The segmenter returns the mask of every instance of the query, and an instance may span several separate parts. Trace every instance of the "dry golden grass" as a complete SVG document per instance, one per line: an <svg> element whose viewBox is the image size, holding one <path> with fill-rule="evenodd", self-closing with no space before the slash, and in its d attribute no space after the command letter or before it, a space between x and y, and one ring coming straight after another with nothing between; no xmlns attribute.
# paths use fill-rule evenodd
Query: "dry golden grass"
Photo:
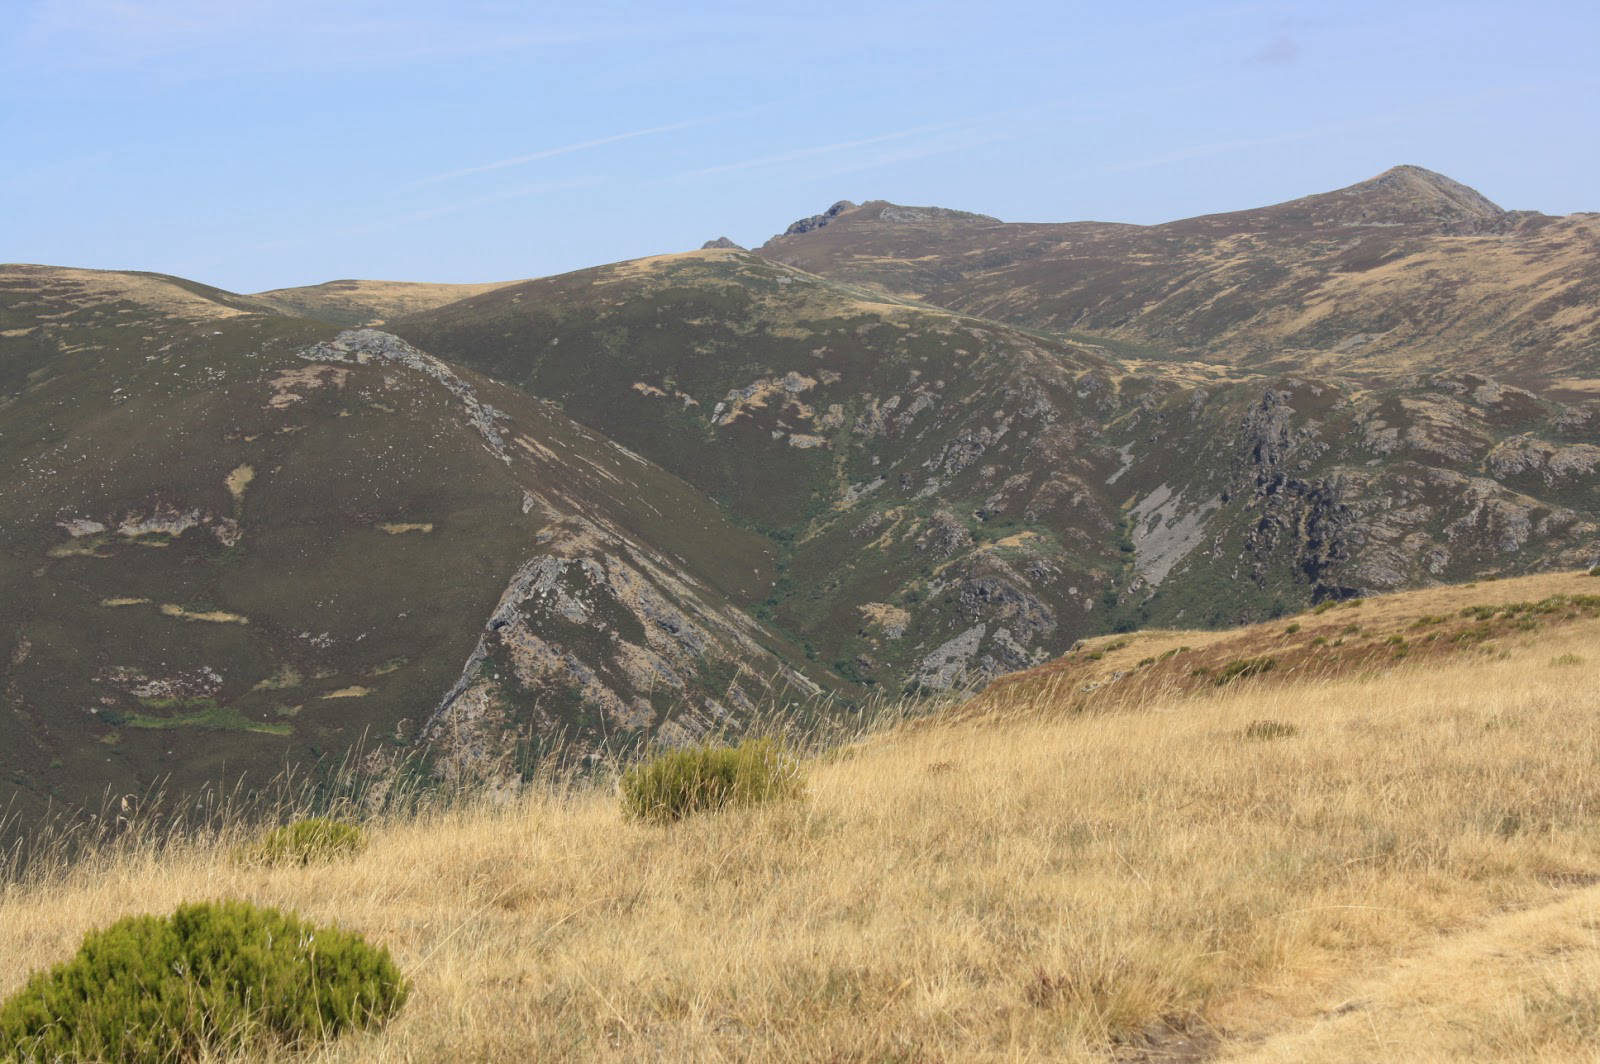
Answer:
<svg viewBox="0 0 1600 1064"><path fill-rule="evenodd" d="M1440 586L1339 603L1328 602L1318 610L1233 629L1205 630L1150 629L1082 640L1071 653L1039 667L1001 677L973 707L1069 697L1075 692L1094 691L1096 699L1107 696L1110 687L1140 687L1147 697L1159 690L1175 695L1182 689L1206 685L1211 681L1190 682L1194 666L1216 667L1247 656L1268 655L1280 658L1277 678L1316 681L1357 669L1392 664L1395 655L1387 640L1398 634L1414 653L1449 657L1459 652L1477 652L1484 644L1450 638L1476 623L1460 614L1466 608L1500 607L1561 597L1600 597L1600 581L1583 571L1560 571L1462 584ZM1564 623L1558 615L1537 622ZM1487 638L1498 638L1505 633L1494 630Z"/></svg>
<svg viewBox="0 0 1600 1064"><path fill-rule="evenodd" d="M333 311L360 314L380 321L429 310L517 283L513 281L451 284L370 280L341 280L310 286L273 290L257 293L251 298L275 310L292 315Z"/></svg>
<svg viewBox="0 0 1600 1064"><path fill-rule="evenodd" d="M1070 716L1043 700L968 719L898 728L812 762L805 800L654 827L624 821L609 790L545 791L377 826L361 856L322 867L271 869L231 862L223 842L101 858L37 884L0 891L0 995L74 950L84 932L132 911L166 912L184 900L237 896L357 930L388 946L416 983L411 1001L389 1029L321 1049L322 1061L727 1060L953 1061L1241 1059L1283 1061L1585 1058L1600 1030L1600 889L1600 722L1590 662L1600 662L1600 621L1578 621L1523 635L1491 651L1318 682L1250 683ZM1293 734L1253 740L1245 732L1262 719L1293 725Z"/></svg>

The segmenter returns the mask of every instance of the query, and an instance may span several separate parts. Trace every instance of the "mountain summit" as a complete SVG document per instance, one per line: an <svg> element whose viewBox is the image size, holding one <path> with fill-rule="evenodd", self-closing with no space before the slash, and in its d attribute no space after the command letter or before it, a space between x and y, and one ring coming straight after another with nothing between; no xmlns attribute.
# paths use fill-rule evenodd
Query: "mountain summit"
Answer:
<svg viewBox="0 0 1600 1064"><path fill-rule="evenodd" d="M1509 213L1475 190L1444 175L1414 165L1399 165L1369 179L1335 191L1304 197L1269 207L1239 213L1320 226L1396 226L1419 225L1437 227L1454 232L1477 231L1501 222ZM1238 214L1215 217L1236 219Z"/></svg>

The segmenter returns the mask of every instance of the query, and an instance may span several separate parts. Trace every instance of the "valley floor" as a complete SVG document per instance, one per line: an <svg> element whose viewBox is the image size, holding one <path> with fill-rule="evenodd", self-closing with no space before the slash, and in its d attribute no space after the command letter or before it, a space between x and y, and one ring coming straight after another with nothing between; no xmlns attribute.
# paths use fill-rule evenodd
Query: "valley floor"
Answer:
<svg viewBox="0 0 1600 1064"><path fill-rule="evenodd" d="M1301 1061L1570 1060L1600 1056L1600 715L1594 680L1600 659L1600 620L1579 619L1518 632L1460 653L1312 680L1274 674L1065 714L1044 693L986 700L982 714L903 726L810 762L805 800L652 827L625 821L610 790L538 793L374 827L370 849L347 862L277 871L232 862L226 843L196 844L171 854L108 854L42 883L0 890L0 995L74 950L85 931L129 912L168 911L184 900L237 896L357 930L390 948L416 985L409 1004L387 1029L322 1048L313 1060Z"/></svg>

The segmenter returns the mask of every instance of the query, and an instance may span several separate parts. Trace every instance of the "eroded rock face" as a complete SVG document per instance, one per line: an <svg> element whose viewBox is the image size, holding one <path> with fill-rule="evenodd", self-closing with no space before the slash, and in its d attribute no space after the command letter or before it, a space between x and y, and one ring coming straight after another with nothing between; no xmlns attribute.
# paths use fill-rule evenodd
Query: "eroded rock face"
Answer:
<svg viewBox="0 0 1600 1064"><path fill-rule="evenodd" d="M960 633L938 647L920 661L914 679L916 686L934 692L948 691L969 681L977 679L975 663L987 626L978 624Z"/></svg>
<svg viewBox="0 0 1600 1064"><path fill-rule="evenodd" d="M1127 505L1127 531L1133 557L1119 606L1143 603L1141 621L1230 623L1302 603L1549 566L1583 564L1600 500L1600 449L1587 442L1551 442L1527 426L1580 424L1586 413L1479 376L1411 380L1400 388L1360 388L1345 382L1291 378L1239 396L1244 387L1195 389L1186 402L1176 395L1141 410L1137 429L1119 449L1111 484L1139 483Z"/></svg>
<svg viewBox="0 0 1600 1064"><path fill-rule="evenodd" d="M500 754L520 740L571 724L570 715L553 714L544 707L566 701L580 705L587 721L570 738L582 742L637 743L652 736L663 741L694 742L714 730L736 725L761 699L783 696L809 698L822 693L818 685L774 659L757 641L752 626L709 604L692 584L645 557L624 538L584 518L566 518L544 553L523 563L508 582L460 676L423 727L423 736L458 763L484 759L484 750ZM707 673L729 677L708 693Z"/></svg>
<svg viewBox="0 0 1600 1064"><path fill-rule="evenodd" d="M1503 440L1491 450L1486 459L1487 468L1498 479L1532 475L1549 487L1563 486L1591 478L1600 467L1600 447L1587 443L1560 445L1536 438L1528 433Z"/></svg>
<svg viewBox="0 0 1600 1064"><path fill-rule="evenodd" d="M842 200L835 203L822 213L797 220L786 228L784 235L789 236L811 232L826 226L835 218L842 213L855 207L854 203L846 200Z"/></svg>

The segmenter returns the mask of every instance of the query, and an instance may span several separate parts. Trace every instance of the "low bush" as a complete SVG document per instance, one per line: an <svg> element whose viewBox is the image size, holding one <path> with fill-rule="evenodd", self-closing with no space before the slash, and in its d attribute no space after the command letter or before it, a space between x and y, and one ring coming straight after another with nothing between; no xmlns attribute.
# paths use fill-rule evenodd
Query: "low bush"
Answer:
<svg viewBox="0 0 1600 1064"><path fill-rule="evenodd" d="M354 824L326 818L305 818L268 831L247 854L249 859L268 864L305 864L356 854L366 847L365 833Z"/></svg>
<svg viewBox="0 0 1600 1064"><path fill-rule="evenodd" d="M1275 658L1267 656L1253 658L1237 659L1224 665L1215 677L1214 682L1218 687L1234 680L1257 676L1273 670L1277 663Z"/></svg>
<svg viewBox="0 0 1600 1064"><path fill-rule="evenodd" d="M74 958L34 976L0 1008L0 1060L36 1061L87 1060L135 1063L197 1060L230 1053L261 1053L273 1046L301 1047L351 1028L380 1024L401 1008L409 987L388 953L352 933L309 925L291 915L237 901L181 905L170 917L132 916L86 936Z"/></svg>
<svg viewBox="0 0 1600 1064"><path fill-rule="evenodd" d="M1291 723L1267 719L1254 720L1244 729L1243 734L1246 739L1257 740L1266 740L1293 737L1298 734L1298 728Z"/></svg>
<svg viewBox="0 0 1600 1064"><path fill-rule="evenodd" d="M634 818L660 823L672 822L698 812L739 805L750 805L799 795L804 787L797 759L776 742L766 739L746 740L736 747L702 747L668 751L629 769L619 782L623 810Z"/></svg>

